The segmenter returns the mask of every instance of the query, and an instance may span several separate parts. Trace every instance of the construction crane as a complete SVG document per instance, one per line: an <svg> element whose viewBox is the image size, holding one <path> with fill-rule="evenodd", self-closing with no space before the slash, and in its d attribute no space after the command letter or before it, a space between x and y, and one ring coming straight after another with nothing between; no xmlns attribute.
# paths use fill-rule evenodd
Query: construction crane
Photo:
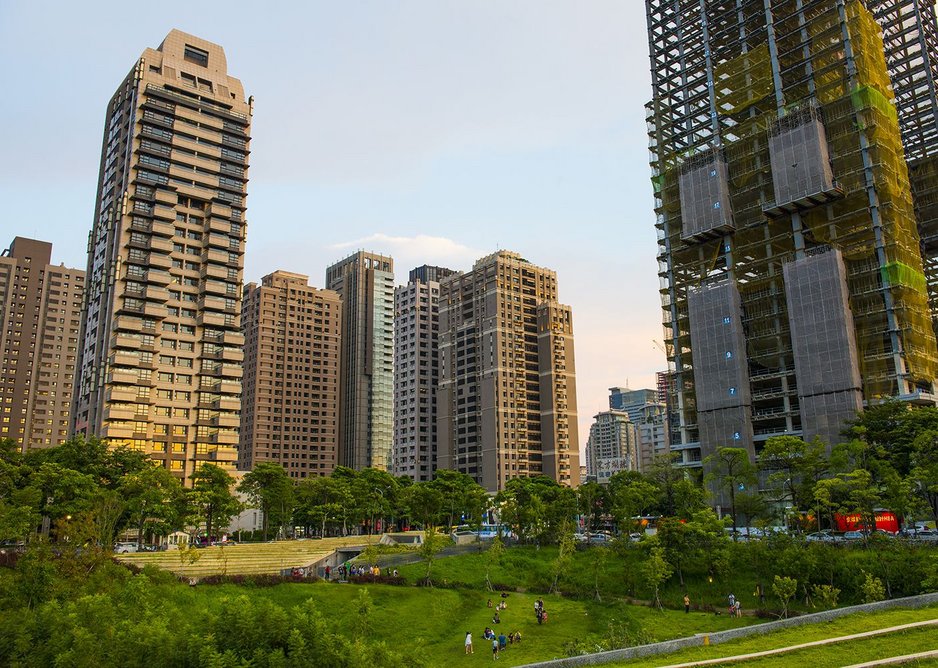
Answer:
<svg viewBox="0 0 938 668"><path fill-rule="evenodd" d="M666 358L668 357L668 353L664 345L659 341L655 339L651 339L656 348L660 350L665 356Z"/></svg>

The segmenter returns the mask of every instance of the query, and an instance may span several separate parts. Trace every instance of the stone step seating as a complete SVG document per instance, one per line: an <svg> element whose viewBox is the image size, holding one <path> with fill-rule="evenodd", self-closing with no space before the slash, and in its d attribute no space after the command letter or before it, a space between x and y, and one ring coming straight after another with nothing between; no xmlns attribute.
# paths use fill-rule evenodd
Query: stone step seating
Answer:
<svg viewBox="0 0 938 668"><path fill-rule="evenodd" d="M207 547L195 550L195 554L200 555L198 560L191 564L182 561L179 550L170 550L163 552L145 552L114 555L118 561L142 567L149 564L185 577L202 577L212 575L237 575L278 574L284 569L305 567L323 558L339 548L350 546L362 546L368 544L368 536L350 536L339 538L329 538L318 540L294 540ZM371 541L377 543L381 536L372 536Z"/></svg>

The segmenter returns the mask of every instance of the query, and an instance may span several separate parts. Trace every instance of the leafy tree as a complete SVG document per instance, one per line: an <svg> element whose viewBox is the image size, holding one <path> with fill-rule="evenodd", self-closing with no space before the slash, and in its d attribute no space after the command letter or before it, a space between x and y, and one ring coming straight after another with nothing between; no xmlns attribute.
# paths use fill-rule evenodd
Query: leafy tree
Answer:
<svg viewBox="0 0 938 668"><path fill-rule="evenodd" d="M795 509L806 509L812 507L812 490L815 483L825 475L828 465L825 445L817 438L809 444L800 438L792 436L777 436L768 439L760 456L760 466L769 473L766 481L775 491L775 501L789 500Z"/></svg>
<svg viewBox="0 0 938 668"><path fill-rule="evenodd" d="M444 498L440 491L427 483L417 483L405 489L402 494L403 504L408 515L425 529L436 524L444 504Z"/></svg>
<svg viewBox="0 0 938 668"><path fill-rule="evenodd" d="M659 610L664 610L660 598L660 586L670 578L673 573L671 565L665 557L663 548L653 543L647 558L641 566L641 570L642 576L646 584L654 592L654 603Z"/></svg>
<svg viewBox="0 0 938 668"><path fill-rule="evenodd" d="M378 519L382 521L382 530L385 530L386 520L395 505L396 495L399 484L396 478L386 471L370 468L358 471L351 484L352 496L359 512L359 517L367 521L369 536L376 529Z"/></svg>
<svg viewBox="0 0 938 668"><path fill-rule="evenodd" d="M610 479L608 493L611 511L620 529L624 528L627 533L635 529L635 518L649 514L657 505L659 489L640 473L633 471L616 472Z"/></svg>
<svg viewBox="0 0 938 668"><path fill-rule="evenodd" d="M39 511L43 518L44 528L69 515L76 516L90 507L97 491L96 480L90 475L82 473L53 462L43 462L32 477L30 484L36 488L40 495L40 507Z"/></svg>
<svg viewBox="0 0 938 668"><path fill-rule="evenodd" d="M282 465L271 462L260 462L252 470L245 474L238 486L238 491L246 495L262 511L263 521L263 537L266 542L270 525L277 527L279 535L292 516L295 496L293 484Z"/></svg>
<svg viewBox="0 0 938 668"><path fill-rule="evenodd" d="M781 615L783 619L788 617L788 605L797 592L798 581L795 579L776 575L773 582L772 587L773 592L779 600L782 610Z"/></svg>
<svg viewBox="0 0 938 668"><path fill-rule="evenodd" d="M166 536L181 525L184 519L184 491L178 479L162 466L151 465L124 476L118 488L127 510L129 525L137 529L139 547L147 534Z"/></svg>
<svg viewBox="0 0 938 668"><path fill-rule="evenodd" d="M435 474L435 478L429 485L441 494L443 501L442 509L447 515L447 527L451 527L465 520L466 524L478 528L483 522L482 516L488 504L488 496L484 488L477 484L472 477L464 473L446 469L438 469Z"/></svg>
<svg viewBox="0 0 938 668"><path fill-rule="evenodd" d="M297 523L309 529L312 524L318 524L320 536L325 537L327 524L341 520L343 525L343 534L347 534L347 520L349 516L349 510L353 502L349 484L345 477L311 477L303 480L296 486L296 506L295 515Z"/></svg>
<svg viewBox="0 0 938 668"><path fill-rule="evenodd" d="M686 519L705 506L703 492L700 486L691 477L694 473L688 469L675 466L678 455L672 454L656 456L650 468L649 479L658 487L659 493L658 506L664 516L678 516Z"/></svg>
<svg viewBox="0 0 938 668"><path fill-rule="evenodd" d="M39 469L44 463L52 463L91 477L98 484L111 489L116 489L123 476L140 470L150 465L144 453L125 447L111 448L106 442L93 437L76 436L53 448L32 450L25 455L26 462Z"/></svg>
<svg viewBox="0 0 938 668"><path fill-rule="evenodd" d="M714 454L704 458L704 467L709 470L707 478L714 488L714 496L719 498L723 491L727 492L729 498L733 532L733 540L737 539L737 527L738 521L736 501L738 491L744 491L755 484L756 476L755 468L750 460L748 451L743 448L735 448L719 447Z"/></svg>
<svg viewBox="0 0 938 668"><path fill-rule="evenodd" d="M938 524L938 430L929 430L921 433L915 439L910 457L910 470L908 480L914 493L920 497L928 508L934 521Z"/></svg>
<svg viewBox="0 0 938 668"><path fill-rule="evenodd" d="M550 539L555 530L559 531L558 523L570 518L575 513L576 505L575 493L570 488L562 488L553 480L544 476L523 478L514 478L506 482L504 489L496 495L495 502L500 507L502 520L507 522L521 541Z"/></svg>
<svg viewBox="0 0 938 668"><path fill-rule="evenodd" d="M213 464L204 463L191 476L193 486L188 495L197 513L205 521L206 533L210 541L213 536L213 531L220 527L225 527L242 509L242 503L230 492L235 480L225 470Z"/></svg>
<svg viewBox="0 0 938 668"><path fill-rule="evenodd" d="M592 481L589 481L579 486L576 490L576 495L579 514L587 519L585 527L587 531L593 531L597 526L608 505L608 498L605 486Z"/></svg>

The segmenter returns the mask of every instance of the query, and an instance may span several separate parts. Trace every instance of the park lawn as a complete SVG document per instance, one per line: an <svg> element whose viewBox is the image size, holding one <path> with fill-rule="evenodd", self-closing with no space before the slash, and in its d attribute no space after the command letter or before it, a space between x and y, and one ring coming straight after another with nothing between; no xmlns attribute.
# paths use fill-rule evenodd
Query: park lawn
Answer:
<svg viewBox="0 0 938 668"><path fill-rule="evenodd" d="M699 647L643 659L637 659L611 665L635 668L662 666L756 652L910 623L938 618L938 605L919 609L896 609L873 613L860 613L825 622L801 626L707 647ZM746 662L746 665L760 665L787 666L802 665L817 668L824 666L841 666L884 657L918 652L938 648L938 634L933 627L885 636L881 638L869 638L846 642L840 645L801 651L761 661L775 661L771 664ZM881 654L867 654L866 648L879 646L881 640L886 651ZM793 662L803 654L807 657L802 664Z"/></svg>
<svg viewBox="0 0 938 668"><path fill-rule="evenodd" d="M707 614L657 610L615 602L603 603L542 595L550 620L539 627L533 612L534 594L511 593L508 599L509 608L501 612L502 624L495 626L491 621L494 610L487 607L487 600L499 601L498 595L480 590L405 587L385 585L357 585L319 582L307 584L286 584L263 588L231 585L189 587L175 584L161 585L163 595L184 609L209 610L236 604L238 597L265 598L288 611L311 599L337 632L354 639L358 620L358 596L365 589L373 603L369 626L369 640L381 641L430 665L471 665L491 660L491 642L481 639L484 628L491 625L498 633L522 632L522 644L509 646L499 659L505 665L515 665L566 656L565 645L578 640L581 646L598 643L608 634L611 626L635 633L643 629L654 641L730 628L755 621ZM465 631L473 632L474 655L464 655Z"/></svg>

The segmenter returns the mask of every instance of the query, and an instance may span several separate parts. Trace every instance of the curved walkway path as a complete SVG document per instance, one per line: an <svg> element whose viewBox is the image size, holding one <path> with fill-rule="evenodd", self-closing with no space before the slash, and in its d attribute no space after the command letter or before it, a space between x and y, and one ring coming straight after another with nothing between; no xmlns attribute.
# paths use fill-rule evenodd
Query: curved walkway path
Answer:
<svg viewBox="0 0 938 668"><path fill-rule="evenodd" d="M899 656L876 660L859 664L853 664L844 668L870 668L875 666L896 665L917 661L921 659L929 659L934 658L938 659L938 650L931 650L914 654Z"/></svg>
<svg viewBox="0 0 938 668"><path fill-rule="evenodd" d="M758 652L736 655L664 666L663 668L693 668L703 666L720 665L783 654L809 648L889 634L929 626L938 626L938 619L920 621L866 632L831 638ZM883 660L856 665L860 666L867 666L884 665ZM938 655L938 649L933 653Z"/></svg>

